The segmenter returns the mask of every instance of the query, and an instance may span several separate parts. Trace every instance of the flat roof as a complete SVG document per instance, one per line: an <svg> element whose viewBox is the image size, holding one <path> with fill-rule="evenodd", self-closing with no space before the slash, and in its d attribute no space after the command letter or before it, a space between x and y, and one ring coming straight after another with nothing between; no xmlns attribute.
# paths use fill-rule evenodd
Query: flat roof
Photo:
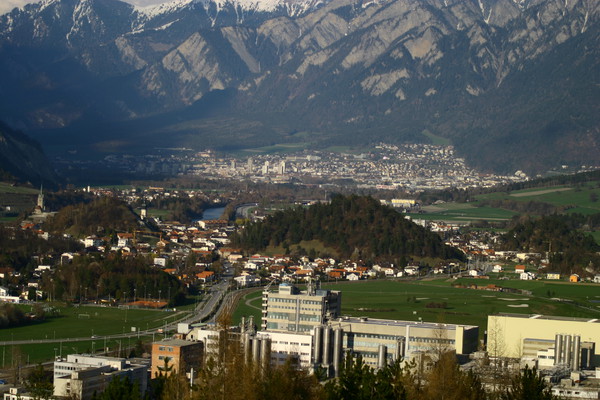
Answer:
<svg viewBox="0 0 600 400"><path fill-rule="evenodd" d="M156 342L152 343L154 344L165 345L177 346L184 347L182 346L197 345L202 344L202 342L191 341L180 339L163 339L163 340Z"/></svg>
<svg viewBox="0 0 600 400"><path fill-rule="evenodd" d="M478 326L457 324L441 323L418 321L394 320L370 318L358 317L350 317L344 316L344 317L333 319L329 323L334 324L335 322L348 323L360 323L364 324L388 326L403 327L409 326L414 327L419 327L429 329L437 329L441 328L449 330L455 330L457 326L468 328L479 328Z"/></svg>
<svg viewBox="0 0 600 400"><path fill-rule="evenodd" d="M527 319L536 319L545 320L564 321L581 322L594 323L600 323L600 319L596 318L581 318L577 317L557 316L549 316L537 314L528 314L506 313L499 313L494 316L509 317Z"/></svg>

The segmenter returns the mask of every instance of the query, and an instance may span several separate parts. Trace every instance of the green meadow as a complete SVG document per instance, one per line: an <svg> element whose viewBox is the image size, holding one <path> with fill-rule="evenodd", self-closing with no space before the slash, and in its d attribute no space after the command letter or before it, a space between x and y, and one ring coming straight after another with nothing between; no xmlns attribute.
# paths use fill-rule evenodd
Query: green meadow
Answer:
<svg viewBox="0 0 600 400"><path fill-rule="evenodd" d="M442 279L411 281L403 280L385 280L350 282L342 282L321 285L325 289L342 291L342 315L363 316L374 318L466 324L479 326L481 336L487 327L487 316L491 314L506 313L538 314L590 318L600 318L600 285L549 281L524 281L516 280ZM240 302L234 313L234 323L238 323L242 316L254 315L255 321L260 321L261 291L246 295ZM529 290L533 294L527 295L452 287L453 284L485 286L489 284L510 288Z"/></svg>

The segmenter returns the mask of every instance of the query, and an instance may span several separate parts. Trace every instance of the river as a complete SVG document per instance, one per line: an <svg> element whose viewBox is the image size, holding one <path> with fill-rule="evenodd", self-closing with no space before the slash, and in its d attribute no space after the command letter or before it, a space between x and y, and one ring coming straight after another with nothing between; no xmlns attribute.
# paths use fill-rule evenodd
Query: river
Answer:
<svg viewBox="0 0 600 400"><path fill-rule="evenodd" d="M203 216L201 220L215 220L220 218L223 213L225 209L225 207L216 207L214 208L210 208L205 210L203 214Z"/></svg>

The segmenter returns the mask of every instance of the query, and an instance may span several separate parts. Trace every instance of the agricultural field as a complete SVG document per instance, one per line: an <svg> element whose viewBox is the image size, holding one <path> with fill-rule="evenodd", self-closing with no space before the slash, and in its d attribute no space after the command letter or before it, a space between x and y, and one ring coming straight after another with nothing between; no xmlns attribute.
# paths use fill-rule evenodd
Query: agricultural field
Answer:
<svg viewBox="0 0 600 400"><path fill-rule="evenodd" d="M415 219L420 219L461 223L468 223L479 220L494 221L499 221L508 220L518 213L513 211L490 207L477 207L470 203L446 203L446 204L427 206L423 208L425 212L424 214L416 214L412 213L408 214Z"/></svg>
<svg viewBox="0 0 600 400"><path fill-rule="evenodd" d="M547 203L556 206L572 206L567 212L572 213L580 213L585 215L589 214L600 213L600 188L597 182L592 182L579 186L562 186L543 188L528 189L509 192L499 192L477 196L476 199L480 201L485 200L509 200L523 202L535 201Z"/></svg>
<svg viewBox="0 0 600 400"><path fill-rule="evenodd" d="M441 279L412 281L391 281L385 280L350 282L342 282L321 285L323 289L338 290L342 291L342 311L344 315L400 320L408 320L476 325L480 327L480 335L483 335L487 325L487 315L498 313L516 313L552 315L589 318L600 318L600 285L588 284L571 284L567 282L541 281L456 279ZM254 315L255 321L260 321L260 291L247 295L241 300L234 314L234 323L238 323L242 316ZM531 290L532 294L526 295L451 287L457 283L467 286L471 284L482 286L490 284L517 289Z"/></svg>

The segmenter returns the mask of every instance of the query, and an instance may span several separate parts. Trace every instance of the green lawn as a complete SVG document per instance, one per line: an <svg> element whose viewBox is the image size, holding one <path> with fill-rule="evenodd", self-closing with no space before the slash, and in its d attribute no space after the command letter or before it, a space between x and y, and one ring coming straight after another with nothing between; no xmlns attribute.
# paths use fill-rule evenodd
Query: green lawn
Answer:
<svg viewBox="0 0 600 400"><path fill-rule="evenodd" d="M51 317L42 322L20 327L0 329L0 341L52 339L64 338L64 342L41 344L37 343L15 346L2 346L0 357L4 357L6 366L10 365L11 356L14 347L18 347L24 363L29 358L30 363L46 361L54 358L54 349L61 350L63 355L80 352L90 352L92 348L100 352L104 346L103 336L113 334L131 332L133 327L143 330L161 327L188 313L190 310L179 310L175 312L168 312L160 310L141 310L133 309L127 310L111 307L99 307L83 306L81 307L66 307L60 308L60 314L55 317ZM69 338L90 337L94 335L99 337L93 341L77 342L69 342ZM128 344L135 345L136 338L130 339L120 339L123 350ZM113 350L118 348L119 340L108 340L106 346ZM30 310L31 306L19 306L26 311ZM152 336L141 339L151 340Z"/></svg>
<svg viewBox="0 0 600 400"><path fill-rule="evenodd" d="M573 284L548 281L486 280L462 279L456 281L443 278L429 281L377 281L343 282L322 285L323 289L338 290L342 291L342 314L346 315L399 320L419 320L437 322L479 325L482 336L486 328L488 315L498 313L517 313L555 315L588 318L600 318L600 303L595 303L591 300L600 300L600 285ZM473 283L484 286L493 283L506 287L533 290L531 296L452 287L457 282L466 284ZM245 304L246 300L250 300L250 304L260 307L260 292L247 295L239 304L234 313L234 324L240 321L242 315L255 315L255 322L260 319L260 311L252 308ZM446 308L430 308L431 303L446 303ZM588 308L580 307L568 301L560 301L555 298L572 300L580 303Z"/></svg>
<svg viewBox="0 0 600 400"><path fill-rule="evenodd" d="M163 326L165 320L172 321L179 312L172 312L132 309L128 310L111 307L99 307L84 306L80 307L71 307L59 308L59 316L47 318L45 321L24 326L6 329L0 329L0 341L39 339L70 338L85 337L95 335L99 336L127 332L131 331L131 327L137 327L143 330L150 328ZM30 306L26 306L24 310L29 311Z"/></svg>
<svg viewBox="0 0 600 400"><path fill-rule="evenodd" d="M24 345L6 346L0 346L0 365L2 369L11 367L13 358L20 358L22 364L33 364L52 360L55 356L61 355L64 357L69 354L86 353L104 353L108 348L108 354L114 356L118 356L121 348L121 356L127 356L133 347L134 348L138 339L136 337L119 339L105 340L101 337L94 340L79 342L69 342L68 340L58 343L41 344L37 343ZM152 341L152 336L141 336L140 340L144 342ZM154 337L158 339L159 335Z"/></svg>
<svg viewBox="0 0 600 400"><path fill-rule="evenodd" d="M233 314L232 319L232 324L239 324L241 320L244 315L247 319L250 315L254 316L254 320L256 325L260 327L261 315L262 289L255 292L252 292L243 296Z"/></svg>

